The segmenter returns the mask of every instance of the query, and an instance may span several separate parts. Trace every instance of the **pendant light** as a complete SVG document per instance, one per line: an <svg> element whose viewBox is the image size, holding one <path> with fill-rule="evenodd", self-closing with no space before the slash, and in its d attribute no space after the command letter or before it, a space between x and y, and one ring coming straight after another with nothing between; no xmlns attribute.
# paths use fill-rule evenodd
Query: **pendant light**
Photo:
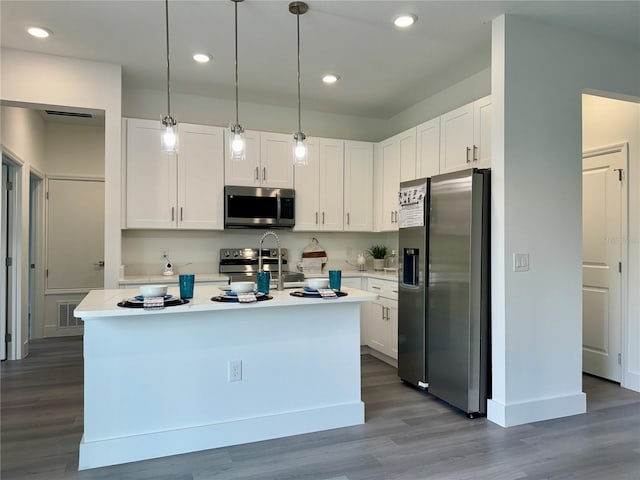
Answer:
<svg viewBox="0 0 640 480"><path fill-rule="evenodd" d="M162 124L165 128L161 138L162 150L166 153L173 154L177 153L177 123L175 117L171 114L170 99L170 71L169 48L169 23L168 0L165 0L165 15L166 37L166 52L167 74L167 114L163 115L161 120Z"/></svg>
<svg viewBox="0 0 640 480"><path fill-rule="evenodd" d="M298 74L297 78L298 86L298 129L296 133L294 133L294 165L300 165L302 166L307 164L307 146L305 142L306 136L302 131L301 124L301 118L300 87L301 83L300 68L300 34L299 17L308 11L308 6L305 2L299 1L295 1L290 3L289 4L289 12L296 15L297 27L297 70Z"/></svg>
<svg viewBox="0 0 640 480"><path fill-rule="evenodd" d="M244 129L239 123L238 90L238 18L237 14L238 10L238 3L239 3L245 0L230 0L235 3L235 94L236 122L230 125L230 130L232 134L232 139L230 143L232 160L244 160L246 151L245 144L245 140L243 135Z"/></svg>

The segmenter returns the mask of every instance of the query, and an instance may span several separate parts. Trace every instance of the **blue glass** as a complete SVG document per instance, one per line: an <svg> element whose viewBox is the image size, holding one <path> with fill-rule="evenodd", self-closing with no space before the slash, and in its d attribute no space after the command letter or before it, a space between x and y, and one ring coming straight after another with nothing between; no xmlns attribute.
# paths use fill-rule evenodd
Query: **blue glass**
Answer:
<svg viewBox="0 0 640 480"><path fill-rule="evenodd" d="M329 288L335 291L340 291L341 285L341 270L329 270Z"/></svg>
<svg viewBox="0 0 640 480"><path fill-rule="evenodd" d="M271 279L270 276L270 272L266 271L262 271L257 273L257 289L258 293L268 294L270 289L270 283Z"/></svg>
<svg viewBox="0 0 640 480"><path fill-rule="evenodd" d="M181 274L179 276L180 298L183 299L192 299L193 297L194 284L195 280L195 275L191 274Z"/></svg>

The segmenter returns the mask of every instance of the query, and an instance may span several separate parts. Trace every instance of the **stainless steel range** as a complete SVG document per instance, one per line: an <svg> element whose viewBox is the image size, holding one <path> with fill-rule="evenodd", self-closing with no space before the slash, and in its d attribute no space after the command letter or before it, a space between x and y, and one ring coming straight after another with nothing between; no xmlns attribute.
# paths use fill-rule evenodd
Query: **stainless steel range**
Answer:
<svg viewBox="0 0 640 480"><path fill-rule="evenodd" d="M259 256L260 250L256 248L222 248L220 252L219 272L225 274L229 275L229 281L255 281L258 270ZM285 287L290 286L294 287L304 280L304 276L301 272L290 271L288 253L287 249L281 248L282 264L282 274ZM278 260L278 248L262 248L262 255L263 269L271 272L272 280L277 280Z"/></svg>

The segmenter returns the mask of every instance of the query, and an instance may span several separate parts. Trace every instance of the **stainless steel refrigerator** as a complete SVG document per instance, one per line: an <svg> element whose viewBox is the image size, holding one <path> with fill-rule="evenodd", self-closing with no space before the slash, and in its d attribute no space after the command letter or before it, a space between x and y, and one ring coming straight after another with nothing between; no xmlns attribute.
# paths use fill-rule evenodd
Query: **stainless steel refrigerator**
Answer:
<svg viewBox="0 0 640 480"><path fill-rule="evenodd" d="M490 170L471 169L432 177L430 188L429 244L430 267L427 293L427 361L428 389L431 394L461 409L471 417L486 414L486 400L490 393L490 339L489 335L490 301Z"/></svg>
<svg viewBox="0 0 640 480"><path fill-rule="evenodd" d="M429 179L425 178L400 183L398 221L399 225L398 292L398 376L405 382L423 389L427 387L426 370L427 366L426 347L426 319L427 305L426 286L428 275L428 236L429 214Z"/></svg>

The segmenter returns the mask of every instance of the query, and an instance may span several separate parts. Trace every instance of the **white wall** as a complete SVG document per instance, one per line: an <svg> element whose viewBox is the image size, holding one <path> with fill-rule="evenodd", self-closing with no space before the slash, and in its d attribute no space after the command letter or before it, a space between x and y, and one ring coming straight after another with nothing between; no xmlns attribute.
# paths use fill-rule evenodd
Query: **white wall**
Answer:
<svg viewBox="0 0 640 480"><path fill-rule="evenodd" d="M368 141L376 141L384 138L388 122L384 120L302 110L302 128L307 135L313 136ZM177 93L172 93L171 99L172 111L180 122L213 125L227 127L235 118L235 101ZM247 129L293 134L297 129L297 109L267 105L241 102L239 106L240 123ZM166 92L146 89L124 89L123 94L123 116L135 118L159 119L166 108Z"/></svg>
<svg viewBox="0 0 640 480"><path fill-rule="evenodd" d="M502 16L493 21L492 38L493 153L492 214L492 322L493 398L489 401L488 418L501 425L507 426L585 412L586 407L581 375L582 314L581 281L582 240L581 217L581 93L587 88L640 97L640 53L637 49L547 25L524 17ZM521 273L512 272L512 255L516 253L530 253L530 271Z"/></svg>
<svg viewBox="0 0 640 480"><path fill-rule="evenodd" d="M45 133L46 159L46 174L51 175L62 175L96 177L104 177L105 167L105 138L103 126L89 126L50 122L46 124Z"/></svg>
<svg viewBox="0 0 640 480"><path fill-rule="evenodd" d="M18 319L17 325L10 325L13 337L12 349L9 353L8 359L18 359L28 355L28 320L29 242L30 175L32 169L39 173L44 173L44 122L36 112L19 108L2 106L0 125L2 149L23 165L19 168L20 185L16 185L16 191L19 196L21 214L17 221L16 227L19 238L14 257L14 264L17 269L17 284L21 293L19 303L13 307Z"/></svg>
<svg viewBox="0 0 640 480"><path fill-rule="evenodd" d="M582 129L583 135L583 149L588 150L628 142L629 148L629 161L627 178L628 194L628 265L623 269L627 273L628 289L627 334L626 357L623 363L623 374L622 385L640 392L640 297L637 293L640 289L640 104L592 95L583 95L582 103L583 119Z"/></svg>

